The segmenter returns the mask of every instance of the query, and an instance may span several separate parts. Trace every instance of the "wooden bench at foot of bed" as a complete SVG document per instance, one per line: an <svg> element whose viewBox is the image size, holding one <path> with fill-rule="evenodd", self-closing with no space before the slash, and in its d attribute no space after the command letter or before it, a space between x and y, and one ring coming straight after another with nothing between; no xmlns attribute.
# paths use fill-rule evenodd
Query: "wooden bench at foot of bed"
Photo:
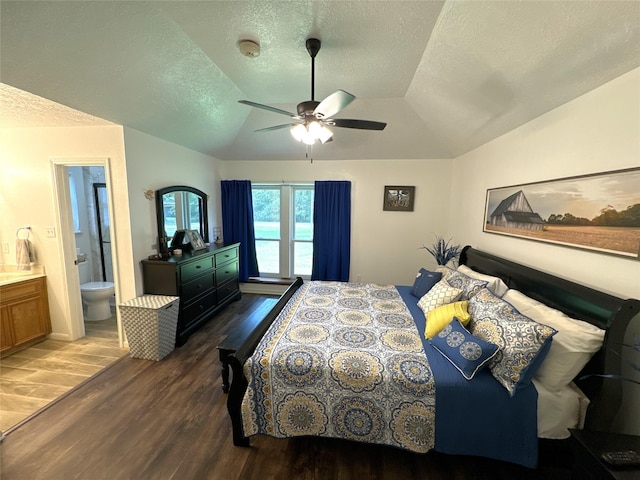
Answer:
<svg viewBox="0 0 640 480"><path fill-rule="evenodd" d="M243 339L235 346L235 352L225 355L226 359L232 371L232 380L227 401L227 408L232 422L233 442L235 446L250 446L249 438L245 436L242 428L241 407L243 397L248 385L247 381L243 373L243 365L253 352L262 337L280 312L295 293L303 284L303 278L297 277L295 282L291 284L284 294L280 297L272 308L253 329L248 328L242 332ZM231 344L226 344L227 349ZM225 346L224 340L221 345Z"/></svg>
<svg viewBox="0 0 640 480"><path fill-rule="evenodd" d="M227 336L217 347L219 351L219 357L222 364L222 384L223 392L229 393L229 356L237 351L237 350L246 340L277 302L277 298L265 298L260 303L258 307L248 316L235 326Z"/></svg>

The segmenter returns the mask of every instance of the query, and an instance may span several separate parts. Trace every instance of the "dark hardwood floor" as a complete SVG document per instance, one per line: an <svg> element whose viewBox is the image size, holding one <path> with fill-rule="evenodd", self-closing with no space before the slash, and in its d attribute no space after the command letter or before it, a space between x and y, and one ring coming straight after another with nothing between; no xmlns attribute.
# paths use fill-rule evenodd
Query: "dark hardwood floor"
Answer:
<svg viewBox="0 0 640 480"><path fill-rule="evenodd" d="M506 463L473 457L450 456L433 452L423 456L389 447L358 444L353 442L316 438L276 439L268 437L253 437L250 448L233 447L231 439L231 429L226 410L226 396L221 389L221 371L216 347L232 325L254 308L264 297L245 294L191 337L186 344L159 362L124 357L86 383L75 389L32 419L7 435L0 445L0 477L5 480L110 479L361 479L570 479L569 462L556 445L542 451L539 469L533 470Z"/></svg>

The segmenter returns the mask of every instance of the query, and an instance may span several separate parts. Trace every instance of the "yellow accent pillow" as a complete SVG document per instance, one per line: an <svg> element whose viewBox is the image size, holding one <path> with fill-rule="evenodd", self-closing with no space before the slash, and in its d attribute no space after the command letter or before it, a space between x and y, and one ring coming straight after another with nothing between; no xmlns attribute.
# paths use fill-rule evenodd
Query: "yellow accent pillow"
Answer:
<svg viewBox="0 0 640 480"><path fill-rule="evenodd" d="M443 305L432 310L428 313L426 321L425 338L430 339L439 333L456 317L464 327L468 324L471 318L468 312L468 301L460 301Z"/></svg>

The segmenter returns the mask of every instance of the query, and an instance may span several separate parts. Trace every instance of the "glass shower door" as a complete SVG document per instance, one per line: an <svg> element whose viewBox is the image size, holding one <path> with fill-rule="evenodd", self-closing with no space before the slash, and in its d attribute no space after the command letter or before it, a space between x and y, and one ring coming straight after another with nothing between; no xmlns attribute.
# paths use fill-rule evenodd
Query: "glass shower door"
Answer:
<svg viewBox="0 0 640 480"><path fill-rule="evenodd" d="M113 282L112 254L111 252L110 223L106 184L102 183L93 183L95 200L100 250L100 256L103 281L109 282Z"/></svg>

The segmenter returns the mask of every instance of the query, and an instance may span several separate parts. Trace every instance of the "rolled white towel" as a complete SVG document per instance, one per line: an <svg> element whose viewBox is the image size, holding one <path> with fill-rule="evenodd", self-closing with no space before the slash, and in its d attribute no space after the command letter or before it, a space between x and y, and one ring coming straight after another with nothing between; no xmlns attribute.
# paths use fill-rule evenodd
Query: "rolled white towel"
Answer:
<svg viewBox="0 0 640 480"><path fill-rule="evenodd" d="M16 264L18 270L31 270L31 247L29 239L16 239Z"/></svg>

